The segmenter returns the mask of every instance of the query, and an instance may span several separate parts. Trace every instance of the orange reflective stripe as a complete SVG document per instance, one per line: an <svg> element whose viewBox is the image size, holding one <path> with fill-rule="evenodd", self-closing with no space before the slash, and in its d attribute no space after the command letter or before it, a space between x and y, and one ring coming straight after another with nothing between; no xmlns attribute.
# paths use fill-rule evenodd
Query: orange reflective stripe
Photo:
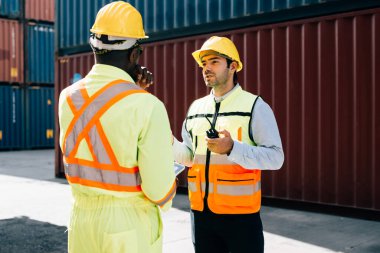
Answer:
<svg viewBox="0 0 380 253"><path fill-rule="evenodd" d="M77 111L77 110L74 104L73 103L72 99L70 98L72 97L67 96L66 99L68 104L70 108L74 115L76 113Z"/></svg>
<svg viewBox="0 0 380 253"><path fill-rule="evenodd" d="M92 157L95 162L97 161L97 158L94 152L94 150L88 134L85 137L90 152ZM71 97L69 96L66 97L69 106L74 115L77 113L77 109L74 104ZM81 82L80 85L82 87L81 92L82 96L86 101L89 97L87 92L84 86L83 82ZM66 144L66 141L64 141L64 144Z"/></svg>
<svg viewBox="0 0 380 253"><path fill-rule="evenodd" d="M112 82L111 82L100 89L91 97L87 100L85 102L81 108L79 109L70 123L65 134L65 135L64 139L65 141L71 132L72 132L75 125L78 120L83 113L90 104L100 95L106 90L114 85L121 84L119 83L124 83L127 81L121 80L116 80ZM63 147L63 150L66 150L66 145L64 140Z"/></svg>
<svg viewBox="0 0 380 253"><path fill-rule="evenodd" d="M155 201L148 198L150 201L162 207L163 206L168 202L174 198L176 191L176 183L175 180L170 190L169 191L161 200Z"/></svg>
<svg viewBox="0 0 380 253"><path fill-rule="evenodd" d="M98 160L95 154L94 149L92 145L92 143L88 134L88 132L85 137L86 142L88 146L89 150L94 161L95 162L99 161Z"/></svg>
<svg viewBox="0 0 380 253"><path fill-rule="evenodd" d="M238 141L242 141L242 127L239 127L237 136L238 140Z"/></svg>
<svg viewBox="0 0 380 253"><path fill-rule="evenodd" d="M106 103L103 107L99 109L88 123L83 129L81 133L79 134L75 145L69 156L69 157L73 157L73 154L76 154L77 151L79 146L80 141L84 138L85 134L98 122L100 118L110 107L123 98L127 96L132 94L143 93L148 93L144 90L128 90L123 92L122 92ZM67 136L65 139L66 140Z"/></svg>
<svg viewBox="0 0 380 253"><path fill-rule="evenodd" d="M108 140L106 136L102 126L100 123L100 121L99 121L95 123L97 129L100 137L102 141L104 147L110 159L112 164L115 166L119 166L119 164L116 157Z"/></svg>
<svg viewBox="0 0 380 253"><path fill-rule="evenodd" d="M137 192L141 191L141 186L123 186L111 184L108 184L100 182L88 180L78 177L70 177L70 176L66 174L66 177L69 182L75 184L85 185L86 186L99 188L109 190L116 191L120 191Z"/></svg>
<svg viewBox="0 0 380 253"><path fill-rule="evenodd" d="M84 99L86 100L90 98L86 89L84 85L84 82L81 82L80 85L81 88L80 91Z"/></svg>
<svg viewBox="0 0 380 253"><path fill-rule="evenodd" d="M64 157L66 175L70 183L77 183L88 186L117 191L141 191L141 179L138 167L126 168L120 166L110 143L105 133L100 121L100 117L112 106L120 100L131 94L140 93L148 93L137 86L122 80L117 80L103 87L90 98L83 83L77 84L73 91L67 98L70 107L74 114L74 116L65 135L64 144L65 142ZM86 160L74 157L78 153L79 146L83 139L87 142L90 151L93 157L93 161ZM172 199L174 194L170 193L160 203Z"/></svg>

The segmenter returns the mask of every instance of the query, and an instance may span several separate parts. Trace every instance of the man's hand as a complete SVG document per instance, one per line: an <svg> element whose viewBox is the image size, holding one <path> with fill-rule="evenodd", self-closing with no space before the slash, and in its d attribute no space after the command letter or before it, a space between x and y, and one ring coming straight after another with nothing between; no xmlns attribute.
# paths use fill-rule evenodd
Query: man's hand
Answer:
<svg viewBox="0 0 380 253"><path fill-rule="evenodd" d="M209 139L211 138L206 137L205 139L207 143L207 146L209 150L215 153L222 154L229 154L231 151L233 147L233 143L234 143L229 132L226 130L221 130L223 131L219 131L219 138Z"/></svg>
<svg viewBox="0 0 380 253"><path fill-rule="evenodd" d="M136 84L142 88L145 89L149 88L149 86L153 85L153 74L149 71L148 71L146 67L141 66L137 64L136 66L136 70L137 76Z"/></svg>

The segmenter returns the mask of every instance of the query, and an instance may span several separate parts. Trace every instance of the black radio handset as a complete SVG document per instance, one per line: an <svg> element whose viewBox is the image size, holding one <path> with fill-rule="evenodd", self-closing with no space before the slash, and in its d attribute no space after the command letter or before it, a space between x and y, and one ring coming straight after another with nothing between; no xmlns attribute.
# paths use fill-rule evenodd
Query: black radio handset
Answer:
<svg viewBox="0 0 380 253"><path fill-rule="evenodd" d="M219 138L219 134L217 130L214 127L211 122L206 115L205 117L210 124L211 128L210 129L206 131L207 137L211 139L215 138Z"/></svg>

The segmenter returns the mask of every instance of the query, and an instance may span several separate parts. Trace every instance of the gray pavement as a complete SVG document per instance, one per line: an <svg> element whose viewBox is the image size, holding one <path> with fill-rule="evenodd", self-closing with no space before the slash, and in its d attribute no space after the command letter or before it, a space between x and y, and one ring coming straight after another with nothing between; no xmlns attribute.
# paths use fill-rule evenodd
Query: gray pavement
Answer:
<svg viewBox="0 0 380 253"><path fill-rule="evenodd" d="M54 179L54 150L38 150L33 151L0 152L0 253L21 253L66 252L67 241L66 225L69 219L71 200L70 188L64 179ZM261 212L264 226L265 246L265 253L305 253L350 252L361 253L380 253L380 222L370 221L330 215L263 206ZM177 194L172 208L169 212L163 213L164 229L164 253L193 253L191 238L189 208L186 194Z"/></svg>

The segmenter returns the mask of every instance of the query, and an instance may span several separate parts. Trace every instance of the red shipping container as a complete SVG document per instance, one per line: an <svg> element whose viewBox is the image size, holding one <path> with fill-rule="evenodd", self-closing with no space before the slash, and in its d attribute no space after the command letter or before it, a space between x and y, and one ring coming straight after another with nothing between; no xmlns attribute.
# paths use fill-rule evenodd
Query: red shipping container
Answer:
<svg viewBox="0 0 380 253"><path fill-rule="evenodd" d="M274 198L380 211L380 159L380 150L375 145L380 142L380 89L376 88L380 86L380 9L371 9L362 11L248 28L220 33L218 35L230 37L238 47L244 66L243 70L238 74L240 82L244 89L262 96L273 108L279 126L285 153L285 163L280 171L263 171L263 196ZM209 93L201 77L201 72L191 55L194 50L198 49L211 34L160 42L144 45L144 53L140 62L155 74L155 85L149 90L165 102L170 117L173 133L180 138L180 130L188 108L193 100ZM69 58L78 66L61 67L62 63L58 63L58 91L69 83L68 79L80 68L84 76L92 62L92 55ZM57 173L63 175L62 164L58 162Z"/></svg>
<svg viewBox="0 0 380 253"><path fill-rule="evenodd" d="M0 82L15 83L22 83L24 80L24 56L23 41L24 43L23 34L23 30L22 26L19 22L14 20L0 19L0 29L1 33L0 40Z"/></svg>
<svg viewBox="0 0 380 253"><path fill-rule="evenodd" d="M55 22L55 0L25 0L25 18L27 19L41 21L46 21Z"/></svg>

